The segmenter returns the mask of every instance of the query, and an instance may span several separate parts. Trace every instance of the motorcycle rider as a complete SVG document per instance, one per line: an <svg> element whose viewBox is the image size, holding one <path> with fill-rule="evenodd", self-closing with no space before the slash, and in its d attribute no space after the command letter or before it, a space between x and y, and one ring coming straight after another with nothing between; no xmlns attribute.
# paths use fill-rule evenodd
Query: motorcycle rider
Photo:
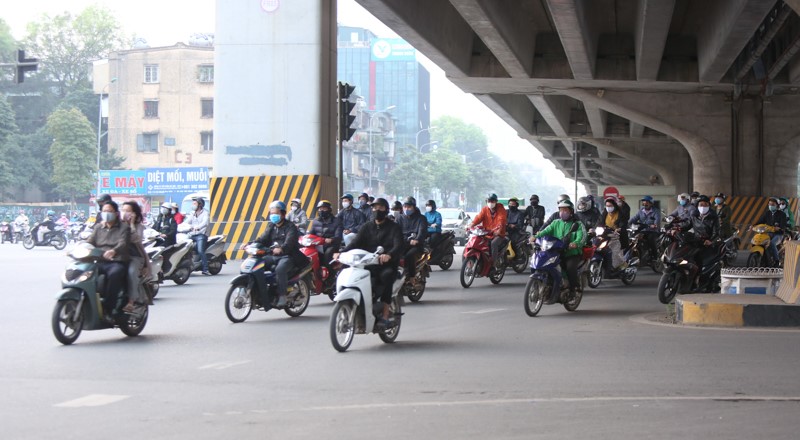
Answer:
<svg viewBox="0 0 800 440"><path fill-rule="evenodd" d="M539 231L531 240L532 241L539 237L546 236L551 236L562 241L567 245L567 249L563 253L560 264L562 269L566 271L569 282L569 288L570 294L574 294L576 289L580 282L578 278L577 269L581 261L582 255L582 250L586 237L586 230L583 224L574 214L574 208L572 203L568 200L564 200L558 203L558 210L559 218L546 227ZM560 279L558 285L554 286L553 291L546 303L549 304L556 302L560 294Z"/></svg>
<svg viewBox="0 0 800 440"><path fill-rule="evenodd" d="M170 246L176 244L177 224L172 214L170 203L165 202L161 205L159 214L153 227L155 231L159 232L159 235L163 241L163 246Z"/></svg>
<svg viewBox="0 0 800 440"><path fill-rule="evenodd" d="M543 225L542 228L546 228L548 226L554 221L558 219L559 219L559 212L557 209L555 212L550 215ZM557 204L562 202L566 200L571 202L570 196L566 194L562 194L558 196L557 200Z"/></svg>
<svg viewBox="0 0 800 440"><path fill-rule="evenodd" d="M388 216L389 220L396 221L401 215L402 217L402 203L399 201L395 201L391 207L391 211Z"/></svg>
<svg viewBox="0 0 800 440"><path fill-rule="evenodd" d="M779 210L785 214L787 218L787 231L793 231L795 226L795 221L794 214L790 208L788 198L782 196L779 200Z"/></svg>
<svg viewBox="0 0 800 440"><path fill-rule="evenodd" d="M732 213L732 209L725 203L726 197L722 192L715 194L714 205L714 209L720 222L720 236L723 240L729 238L733 233L733 229L731 221Z"/></svg>
<svg viewBox="0 0 800 440"><path fill-rule="evenodd" d="M321 200L317 205L317 217L310 223L309 234L318 236L324 238L325 242L322 253L321 264L329 268L334 253L340 248L342 240L342 226L338 218L332 215L332 204L327 200Z"/></svg>
<svg viewBox="0 0 800 440"><path fill-rule="evenodd" d="M625 196L620 194L617 198L617 202L621 213L626 220L626 222L630 219L631 215L631 210L630 205L628 205L625 199Z"/></svg>
<svg viewBox="0 0 800 440"><path fill-rule="evenodd" d="M768 200L768 210L757 220L756 224L764 224L776 228L775 232L769 234L771 238L769 248L768 247L771 257L777 266L779 263L779 254L776 246L783 240L783 234L787 227L787 216L778 208L779 202L776 197L770 197ZM751 225L749 229L753 229Z"/></svg>
<svg viewBox="0 0 800 440"><path fill-rule="evenodd" d="M507 221L507 231L514 253L518 256L522 252L517 243L525 236L525 212L519 210L519 200L515 197L511 197L508 202Z"/></svg>
<svg viewBox="0 0 800 440"><path fill-rule="evenodd" d="M55 228L56 224L54 220L55 212L51 210L48 210L44 219L39 225L34 228L36 230L31 233L36 237L37 243L45 243L50 239L51 233Z"/></svg>
<svg viewBox="0 0 800 440"><path fill-rule="evenodd" d="M180 211L179 206L176 202L172 202L171 205L171 209L172 215L175 221L176 225L180 225L184 221L185 217Z"/></svg>
<svg viewBox="0 0 800 440"><path fill-rule="evenodd" d="M379 326L386 328L391 325L390 316L390 308L392 292L392 286L395 280L397 270L404 248L404 243L401 228L396 222L388 221L389 202L382 198L377 198L372 206L373 213L371 221L365 223L353 241L344 250L360 249L370 252L375 252L379 246L384 248L384 253L379 256L380 265L366 266L371 274L372 291L379 295L383 305L382 318L377 322ZM333 257L338 259L338 253Z"/></svg>
<svg viewBox="0 0 800 440"><path fill-rule="evenodd" d="M541 228L544 223L545 210L544 207L539 205L539 195L533 194L529 198L530 204L525 211L525 216L527 224L531 226L534 235Z"/></svg>
<svg viewBox="0 0 800 440"><path fill-rule="evenodd" d="M104 260L98 262L98 271L106 276L106 285L101 287L105 313L112 314L116 306L117 295L125 286L127 267L130 255L129 248L132 244L131 231L128 224L120 221L118 205L113 201L108 201L102 205L99 221L95 225L87 242L104 251L103 256Z"/></svg>
<svg viewBox="0 0 800 440"><path fill-rule="evenodd" d="M293 223L300 229L306 229L308 225L309 221L308 217L306 213L302 208L302 202L300 198L296 198L291 200L290 205L290 212L287 214L286 219Z"/></svg>
<svg viewBox="0 0 800 440"><path fill-rule="evenodd" d="M613 197L609 197L605 199L605 210L601 215L598 225L610 228L619 234L619 239L621 247L623 250L628 248L629 242L627 231L627 227L629 218L625 216L618 204L617 199Z"/></svg>
<svg viewBox="0 0 800 440"><path fill-rule="evenodd" d="M353 200L353 196L350 194L345 194L341 199L342 210L337 214L337 218L341 224L343 229L343 239L346 247L356 236L360 228L366 221L366 219L361 211L352 206Z"/></svg>
<svg viewBox="0 0 800 440"><path fill-rule="evenodd" d="M299 234L296 226L291 222L286 220L286 204L276 200L269 205L269 222L266 231L255 241L264 246L268 247L277 242L280 246L272 249L272 254L265 257L266 266L273 266L277 281L278 300L275 305L276 308L286 307L286 295L288 287L288 274L294 267L303 267L308 264L308 258L299 250L298 238ZM256 277L260 293L265 294L264 277Z"/></svg>
<svg viewBox="0 0 800 440"><path fill-rule="evenodd" d="M698 200L700 196L700 193L696 191L693 191L690 196L690 201L689 203L695 207L695 210L698 206Z"/></svg>
<svg viewBox="0 0 800 440"><path fill-rule="evenodd" d="M20 210L19 215L15 218L14 223L14 230L18 231L22 234L26 234L29 227L29 219L24 210Z"/></svg>
<svg viewBox="0 0 800 440"><path fill-rule="evenodd" d="M642 224L647 226L647 229L644 235L647 244L651 251L651 253L656 259L657 245L657 234L652 233L658 231L661 223L661 214L659 210L654 208L653 203L654 200L652 196L646 195L641 200L641 209L628 222L629 225L636 223Z"/></svg>
<svg viewBox="0 0 800 440"><path fill-rule="evenodd" d="M593 201L587 196L579 198L576 208L576 216L583 224L588 233L592 231L599 221L600 216L599 211L593 208Z"/></svg>
<svg viewBox="0 0 800 440"><path fill-rule="evenodd" d="M130 261L127 270L127 286L128 302L123 309L124 312L130 313L134 311L137 306L145 303L148 299L144 293L142 286L145 280L150 277L150 269L147 254L142 244L143 235L144 231L143 218L141 207L134 201L131 200L124 202L120 210L120 220L128 225L131 231L131 243L128 249Z"/></svg>
<svg viewBox="0 0 800 440"><path fill-rule="evenodd" d="M364 216L365 222L371 220L372 209L369 203L369 195L366 193L361 193L358 198L357 203L358 201L356 208L359 209Z"/></svg>
<svg viewBox="0 0 800 440"><path fill-rule="evenodd" d="M5 240L10 242L13 243L14 239L14 228L10 214L6 214L3 220L3 221L7 226L7 230L5 233L6 236L4 238Z"/></svg>
<svg viewBox="0 0 800 440"><path fill-rule="evenodd" d="M498 268L502 267L505 256L504 252L507 220L507 213L503 205L498 202L497 194L490 194L486 201L487 203L476 216L471 223L470 228L474 228L475 226L480 224L485 229L492 232L494 236L491 243L491 255L494 260L495 267Z"/></svg>
<svg viewBox="0 0 800 440"><path fill-rule="evenodd" d="M400 227L405 246L403 253L406 275L406 281L412 281L416 273L416 264L417 258L424 252L424 243L427 236L428 224L426 217L422 215L416 206L416 200L411 196L404 198L403 205L403 214L395 221Z"/></svg>
<svg viewBox="0 0 800 440"><path fill-rule="evenodd" d="M690 203L690 195L687 193L682 193L677 196L677 200L679 205L670 215L671 216L683 220L687 220L693 215L696 210L695 206Z"/></svg>
<svg viewBox="0 0 800 440"><path fill-rule="evenodd" d="M436 209L436 204L434 200L428 200L425 205L426 213L424 214L428 225L427 234L429 238L429 247L434 248L438 242L441 236L443 220L441 214Z"/></svg>
<svg viewBox="0 0 800 440"><path fill-rule="evenodd" d="M697 273L703 265L709 262L719 250L720 243L716 243L719 238L720 224L716 212L710 208L710 199L704 195L699 195L696 200L697 208L688 221L683 223L685 228L688 223L688 229L693 231L696 236L702 240L702 247L700 251L695 254L695 266L690 275L690 279L695 280ZM717 283L712 291L719 292L719 272L715 275Z"/></svg>
<svg viewBox="0 0 800 440"><path fill-rule="evenodd" d="M192 198L192 210L184 220L192 229L186 234L195 244L195 251L200 257L202 265L202 275L212 275L208 270L208 259L206 253L206 248L208 240L209 214L208 210L204 209L205 201L202 197Z"/></svg>

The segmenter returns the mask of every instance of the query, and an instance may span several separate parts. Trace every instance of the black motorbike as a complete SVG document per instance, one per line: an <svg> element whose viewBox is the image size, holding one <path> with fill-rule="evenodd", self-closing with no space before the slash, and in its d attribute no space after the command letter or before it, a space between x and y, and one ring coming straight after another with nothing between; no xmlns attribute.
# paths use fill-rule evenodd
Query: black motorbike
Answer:
<svg viewBox="0 0 800 440"><path fill-rule="evenodd" d="M442 232L437 244L435 242L433 247L429 247L430 241L429 237L426 248L430 254L429 264L432 266L437 265L443 270L448 270L452 265L455 252L455 234L451 231Z"/></svg>
<svg viewBox="0 0 800 440"><path fill-rule="evenodd" d="M14 244L14 235L12 225L9 221L2 221L0 224L0 243L8 242Z"/></svg>
<svg viewBox="0 0 800 440"><path fill-rule="evenodd" d="M514 252L514 255L509 264L515 272L519 274L525 272L530 266L531 259L533 252L533 246L530 242L531 234L527 232L518 234L512 238L510 234L508 239L513 240L513 244L511 248Z"/></svg>
<svg viewBox="0 0 800 440"><path fill-rule="evenodd" d="M52 246L59 250L63 250L67 244L67 236L63 227L57 225L54 230L45 233L42 241L37 241L38 229L41 224L37 222L24 237L22 243L24 248L30 250L37 246L42 247L47 247Z"/></svg>
<svg viewBox="0 0 800 440"><path fill-rule="evenodd" d="M643 267L647 266L651 267L654 272L659 273L663 270L663 265L659 263L661 254L658 250L658 244L663 234L661 230L652 228L648 225L639 223L635 223L630 226L631 237L630 248L633 256L639 258L639 265ZM652 241L655 245L654 249L650 244L650 236L655 236Z"/></svg>
<svg viewBox="0 0 800 440"><path fill-rule="evenodd" d="M611 251L612 242L619 242L619 235L613 229L601 226L597 226L590 234L595 250L594 254L589 265L589 279L588 284L590 288L597 288L603 279L619 279L626 285L631 285L635 280L638 270L639 260L630 249L622 255L627 264L618 268L613 268Z"/></svg>

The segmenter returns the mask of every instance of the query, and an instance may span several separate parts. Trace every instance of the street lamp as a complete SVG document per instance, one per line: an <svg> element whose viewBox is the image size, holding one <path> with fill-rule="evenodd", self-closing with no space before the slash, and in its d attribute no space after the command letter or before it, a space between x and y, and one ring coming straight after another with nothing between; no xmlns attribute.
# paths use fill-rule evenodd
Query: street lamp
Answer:
<svg viewBox="0 0 800 440"><path fill-rule="evenodd" d="M101 134L102 118L102 103L104 91L111 84L117 81L117 77L113 77L101 90L99 96L98 116L97 133L97 185L95 199L97 199L100 195L100 191L101 181L99 172L100 172L101 139L104 134Z"/></svg>
<svg viewBox="0 0 800 440"><path fill-rule="evenodd" d="M373 178L373 134L372 130L373 126L373 118L377 115L381 113L385 113L392 109L396 108L396 105L390 105L383 110L379 112L375 112L370 115L369 124L369 133L370 131L369 140L369 183L368 185L371 191L374 193L374 189L372 188Z"/></svg>
<svg viewBox="0 0 800 440"><path fill-rule="evenodd" d="M421 153L419 143L419 134L423 132L431 130L437 128L434 126L429 126L428 128L424 128L420 130L416 133L415 140L415 144L417 151Z"/></svg>

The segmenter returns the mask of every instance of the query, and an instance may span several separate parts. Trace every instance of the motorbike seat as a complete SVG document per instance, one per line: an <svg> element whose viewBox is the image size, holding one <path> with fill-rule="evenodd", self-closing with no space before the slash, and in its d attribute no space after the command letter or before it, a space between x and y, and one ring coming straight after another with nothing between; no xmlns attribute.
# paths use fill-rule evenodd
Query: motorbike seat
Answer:
<svg viewBox="0 0 800 440"><path fill-rule="evenodd" d="M216 235L208 237L207 243L207 247L218 242L219 241L224 238L224 235Z"/></svg>

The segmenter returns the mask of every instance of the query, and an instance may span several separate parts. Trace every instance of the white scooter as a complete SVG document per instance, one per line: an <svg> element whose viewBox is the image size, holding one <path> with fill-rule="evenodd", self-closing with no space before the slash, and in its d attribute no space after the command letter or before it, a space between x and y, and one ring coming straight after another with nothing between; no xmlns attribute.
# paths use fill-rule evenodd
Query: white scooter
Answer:
<svg viewBox="0 0 800 440"><path fill-rule="evenodd" d="M192 272L192 263L191 254L194 244L191 240L184 241L170 246L160 246L155 238L158 234L155 230L149 229L145 231L144 244L145 249L151 262L151 269L159 284L164 282L164 280L169 279L179 285L185 284ZM157 293L157 287L153 290Z"/></svg>
<svg viewBox="0 0 800 440"><path fill-rule="evenodd" d="M340 254L338 261L348 267L342 270L337 279L335 305L331 315L330 324L330 336L333 347L338 351L343 352L349 348L355 334L377 333L383 342L388 343L394 342L398 335L401 323L403 296L398 294L400 287L393 289L390 309L392 314L389 326L385 328L378 325L378 319L382 316L383 307L378 298L373 295L370 276L366 266L379 264L379 256L385 250L380 246L374 254L363 250L353 250ZM397 279L402 278L402 271L398 269Z"/></svg>

